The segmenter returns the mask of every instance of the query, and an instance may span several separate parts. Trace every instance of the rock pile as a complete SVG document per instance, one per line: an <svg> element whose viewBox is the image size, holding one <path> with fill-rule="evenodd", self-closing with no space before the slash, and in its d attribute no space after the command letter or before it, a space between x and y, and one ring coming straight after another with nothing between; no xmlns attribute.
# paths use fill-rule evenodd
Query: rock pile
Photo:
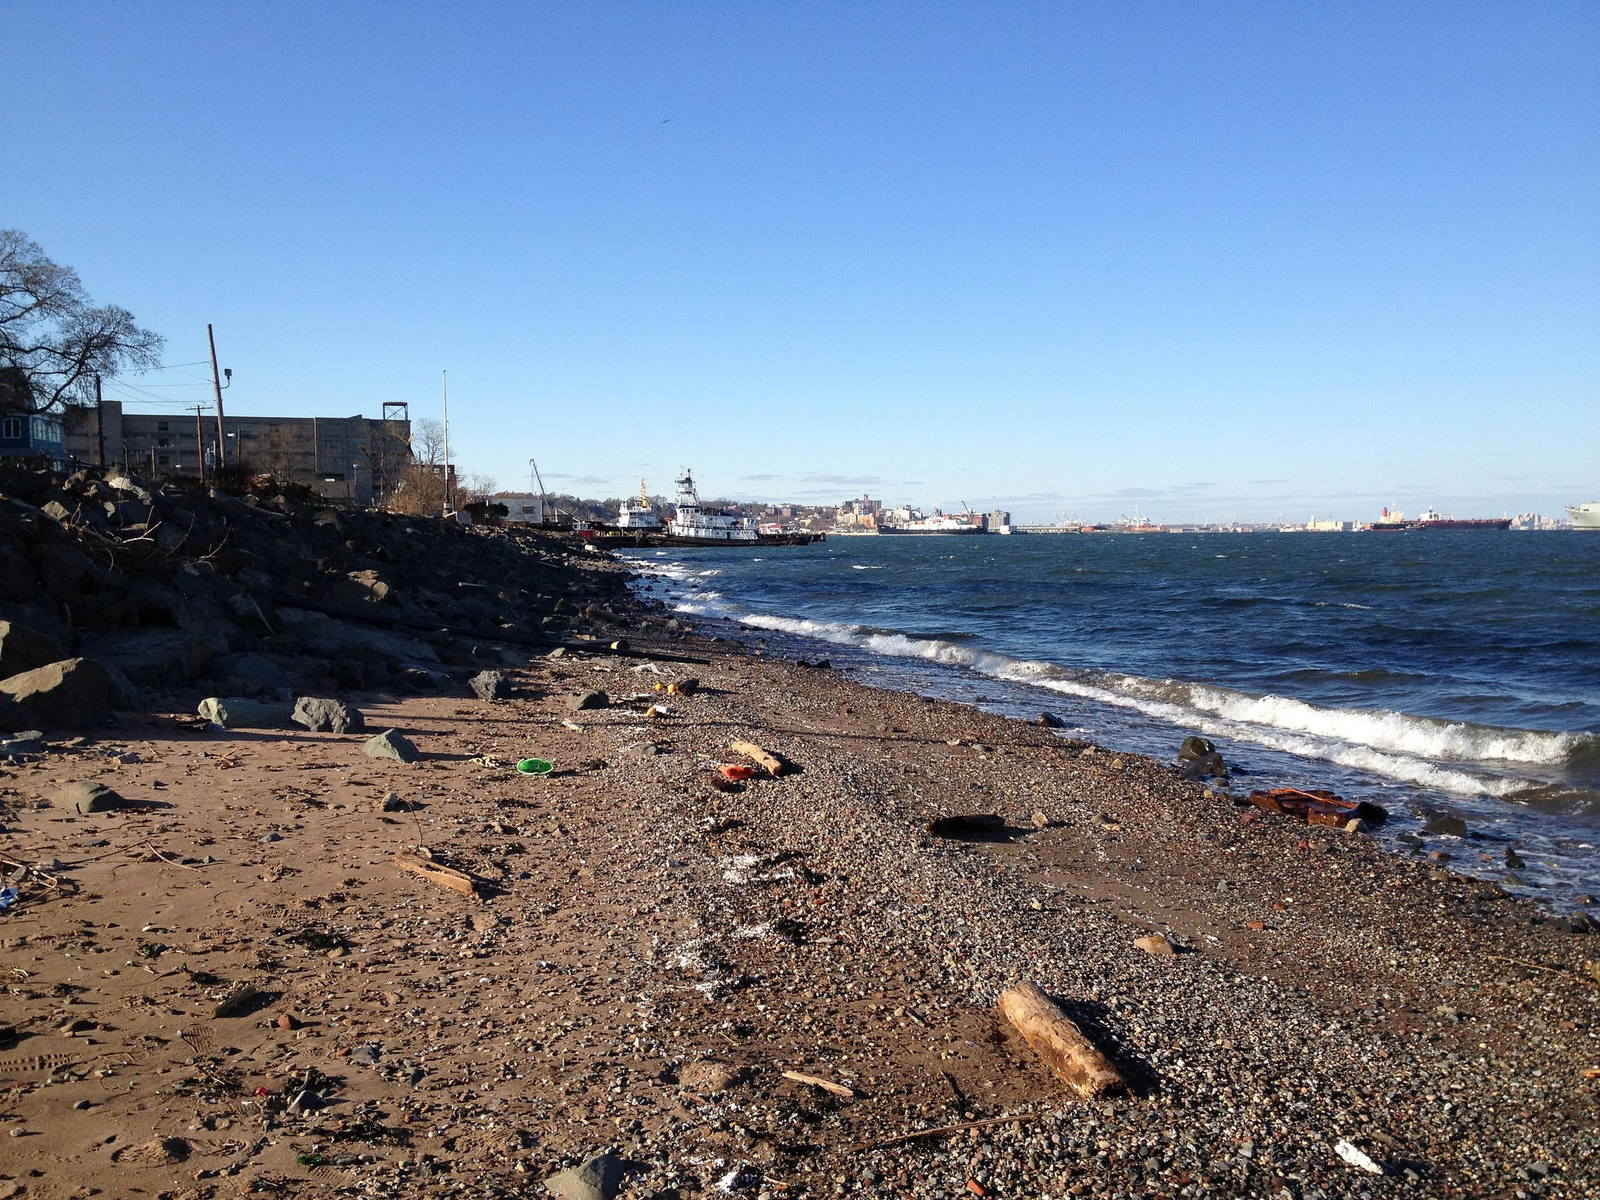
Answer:
<svg viewBox="0 0 1600 1200"><path fill-rule="evenodd" d="M6 465L0 468L0 730L92 726L156 693L217 697L228 710L252 701L286 705L302 694L321 697L344 689L455 690L486 669L525 659L507 647L554 646L583 628L611 634L636 622L625 611L625 574L614 562L557 533L465 526L438 518L350 510L272 492L239 496L190 487L154 486L119 472L60 474ZM356 730L347 713L327 708L293 717L316 728Z"/></svg>

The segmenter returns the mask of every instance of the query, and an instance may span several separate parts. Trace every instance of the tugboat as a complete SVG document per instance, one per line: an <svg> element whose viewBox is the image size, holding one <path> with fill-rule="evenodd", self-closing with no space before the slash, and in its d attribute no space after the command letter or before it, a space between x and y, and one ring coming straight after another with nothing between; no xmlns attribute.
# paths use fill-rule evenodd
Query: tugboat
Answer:
<svg viewBox="0 0 1600 1200"><path fill-rule="evenodd" d="M660 532L663 527L663 522L652 506L648 495L646 481L642 480L638 499L626 499L621 502L615 528L621 530L648 532Z"/></svg>
<svg viewBox="0 0 1600 1200"><path fill-rule="evenodd" d="M690 469L685 468L676 482L677 490L674 515L662 534L650 539L652 544L674 546L762 546L756 519L705 507L698 496Z"/></svg>

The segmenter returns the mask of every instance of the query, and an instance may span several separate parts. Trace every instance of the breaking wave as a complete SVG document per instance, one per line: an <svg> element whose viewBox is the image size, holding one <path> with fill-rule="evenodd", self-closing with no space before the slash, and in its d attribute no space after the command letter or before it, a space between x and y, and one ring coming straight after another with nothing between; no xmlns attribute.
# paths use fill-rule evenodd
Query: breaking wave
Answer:
<svg viewBox="0 0 1600 1200"><path fill-rule="evenodd" d="M793 634L862 648L880 654L926 660L1095 702L1133 709L1159 720L1214 736L1247 741L1304 757L1318 758L1427 787L1461 794L1509 796L1533 786L1528 779L1486 776L1463 767L1555 767L1600 748L1595 735L1537 731L1451 722L1392 711L1327 708L1276 695L1255 695L1220 687L1117 673L1069 668L964 646L945 639L843 623L745 613L735 619L747 627Z"/></svg>

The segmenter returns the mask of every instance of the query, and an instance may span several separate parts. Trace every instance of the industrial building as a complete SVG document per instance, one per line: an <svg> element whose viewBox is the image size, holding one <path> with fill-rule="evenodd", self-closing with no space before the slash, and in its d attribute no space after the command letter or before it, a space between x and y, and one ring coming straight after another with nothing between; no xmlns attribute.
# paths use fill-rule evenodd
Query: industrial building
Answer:
<svg viewBox="0 0 1600 1200"><path fill-rule="evenodd" d="M224 416L220 423L214 414L125 413L121 402L106 401L99 406L68 411L65 452L74 459L96 465L114 465L155 478L172 475L200 475L202 455L208 472L217 466L219 433L224 442L221 460L230 465L242 463L287 482L307 486L329 498L362 505L383 504L393 492L412 458L408 412L405 403L385 403L382 419L311 417Z"/></svg>

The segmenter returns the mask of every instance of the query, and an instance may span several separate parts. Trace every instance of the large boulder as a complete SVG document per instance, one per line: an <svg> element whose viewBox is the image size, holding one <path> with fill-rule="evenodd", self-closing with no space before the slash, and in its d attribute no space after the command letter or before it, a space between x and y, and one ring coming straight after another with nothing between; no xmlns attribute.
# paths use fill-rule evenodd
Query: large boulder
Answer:
<svg viewBox="0 0 1600 1200"><path fill-rule="evenodd" d="M197 710L200 716L225 728L285 728L289 723L291 712L289 705L263 702L243 697L208 697L200 702Z"/></svg>
<svg viewBox="0 0 1600 1200"><path fill-rule="evenodd" d="M363 714L342 700L327 698L301 697L296 700L291 720L313 732L330 732L341 734L364 730Z"/></svg>
<svg viewBox="0 0 1600 1200"><path fill-rule="evenodd" d="M110 718L121 689L112 675L102 664L87 658L73 658L52 663L0 680L0 728L78 728L102 724Z"/></svg>
<svg viewBox="0 0 1600 1200"><path fill-rule="evenodd" d="M511 691L511 683L503 672L496 670L485 670L472 677L469 681L469 685L475 696L484 701L499 701L509 698Z"/></svg>
<svg viewBox="0 0 1600 1200"><path fill-rule="evenodd" d="M0 679L22 673L68 658L68 651L52 638L29 627L12 621L0 620Z"/></svg>

